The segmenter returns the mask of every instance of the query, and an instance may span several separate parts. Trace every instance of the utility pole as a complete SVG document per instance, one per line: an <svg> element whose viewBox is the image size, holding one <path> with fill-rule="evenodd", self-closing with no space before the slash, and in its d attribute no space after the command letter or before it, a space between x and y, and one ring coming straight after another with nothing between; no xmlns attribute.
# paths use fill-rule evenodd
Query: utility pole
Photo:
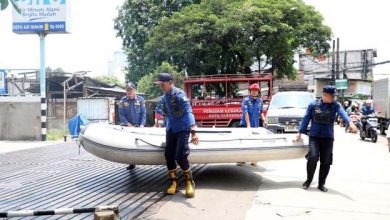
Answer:
<svg viewBox="0 0 390 220"><path fill-rule="evenodd" d="M347 67L347 52L345 49L344 56L344 63L343 74L343 78L347 79L348 77L346 73Z"/></svg>
<svg viewBox="0 0 390 220"><path fill-rule="evenodd" d="M345 49L344 54L344 62L343 75L343 79L347 79L348 81L348 77L346 73L347 67L347 52ZM344 102L344 90L342 90L342 99Z"/></svg>
<svg viewBox="0 0 390 220"><path fill-rule="evenodd" d="M40 40L40 84L41 104L41 141L46 141L47 127L47 109L46 88L46 82L45 61L45 39L46 33L42 32L43 33L38 33Z"/></svg>
<svg viewBox="0 0 390 220"><path fill-rule="evenodd" d="M332 49L332 63L331 78L332 76L331 81L331 85L335 85L335 40L333 40Z"/></svg>
<svg viewBox="0 0 390 220"><path fill-rule="evenodd" d="M340 59L339 54L340 56L339 49L339 38L337 38L337 43L336 58L336 78L339 79L340 79Z"/></svg>

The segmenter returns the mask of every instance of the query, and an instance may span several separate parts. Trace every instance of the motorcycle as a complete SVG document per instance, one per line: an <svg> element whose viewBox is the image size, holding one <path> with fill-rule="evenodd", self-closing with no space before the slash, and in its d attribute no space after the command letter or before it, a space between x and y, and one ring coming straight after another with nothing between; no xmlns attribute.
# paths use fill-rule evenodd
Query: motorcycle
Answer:
<svg viewBox="0 0 390 220"><path fill-rule="evenodd" d="M371 138L372 143L376 143L378 138L377 128L378 124L378 119L375 114L369 114L371 115L364 116L363 115L359 121L358 120L359 127L358 125L360 136L360 137L363 141L366 138Z"/></svg>

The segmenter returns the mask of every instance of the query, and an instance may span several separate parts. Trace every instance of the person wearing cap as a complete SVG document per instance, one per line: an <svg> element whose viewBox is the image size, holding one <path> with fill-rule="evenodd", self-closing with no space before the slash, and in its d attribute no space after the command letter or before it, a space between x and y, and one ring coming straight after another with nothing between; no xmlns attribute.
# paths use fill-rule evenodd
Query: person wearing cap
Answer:
<svg viewBox="0 0 390 220"><path fill-rule="evenodd" d="M196 127L195 120L189 100L184 91L174 86L172 74L167 73L160 73L154 83L159 85L164 94L162 98L162 111L167 120L166 129L166 138L165 155L168 171L168 176L171 181L171 185L167 189L166 193L173 196L176 192L177 186L177 164L182 168L186 186L186 196L189 198L194 197L195 193L195 187L188 158L190 153L189 142L190 135L191 137L191 143L197 145L199 141L196 131Z"/></svg>
<svg viewBox="0 0 390 220"><path fill-rule="evenodd" d="M251 128L266 127L266 123L264 114L263 113L263 103L262 99L258 97L260 89L259 84L255 83L249 86L249 92L250 92L249 96L243 99L241 107L242 107L242 114L240 124L241 127ZM257 162L252 160L251 164L252 166L256 166ZM241 166L242 165L246 163L244 162L238 162L237 165ZM260 119L262 123L262 125L260 125L260 124Z"/></svg>
<svg viewBox="0 0 390 220"><path fill-rule="evenodd" d="M328 190L325 186L326 179L330 169L333 159L332 157L334 137L334 124L337 112L349 127L352 133L356 133L357 129L356 127L340 104L334 99L338 95L335 86L328 85L323 88L323 94L322 98L309 104L297 134L297 140L301 140L301 134L306 134L309 122L311 121L311 127L309 135L309 149L306 155L307 163L306 165L307 177L306 181L302 185L303 189L309 188L313 178L317 165L318 160L320 160L319 179L317 188L325 193Z"/></svg>
<svg viewBox="0 0 390 220"><path fill-rule="evenodd" d="M146 112L145 103L144 99L140 96L136 94L136 86L132 83L131 82L127 84L126 89L126 96L125 96L120 100L118 109L120 122L122 126L135 127L144 127L146 123Z"/></svg>

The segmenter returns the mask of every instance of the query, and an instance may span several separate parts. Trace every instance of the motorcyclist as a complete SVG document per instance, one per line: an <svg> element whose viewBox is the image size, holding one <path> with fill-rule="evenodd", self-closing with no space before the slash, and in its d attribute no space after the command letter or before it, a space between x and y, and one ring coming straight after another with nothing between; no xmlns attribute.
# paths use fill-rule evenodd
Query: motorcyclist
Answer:
<svg viewBox="0 0 390 220"><path fill-rule="evenodd" d="M344 101L343 106L344 110L345 110L350 107L349 101Z"/></svg>
<svg viewBox="0 0 390 220"><path fill-rule="evenodd" d="M358 103L354 102L346 109L346 111L348 114L349 115L355 113L355 114L359 114L359 107Z"/></svg>
<svg viewBox="0 0 390 220"><path fill-rule="evenodd" d="M347 100L343 102L343 106L342 106L345 111L350 107L350 105L349 100L348 102ZM341 126L345 126L345 124L343 120L340 116L341 115L337 114L337 120L340 124ZM346 128L348 127L347 125Z"/></svg>
<svg viewBox="0 0 390 220"><path fill-rule="evenodd" d="M365 116L372 115L376 115L374 107L372 103L372 100L366 100L364 105L363 106L361 110L362 115ZM361 121L362 123L363 131L365 131L367 122L367 118L366 117L362 117Z"/></svg>
<svg viewBox="0 0 390 220"><path fill-rule="evenodd" d="M372 104L372 100L366 100L364 107L363 105L361 112L362 110L362 114L366 116L374 113L375 115L375 109L373 105Z"/></svg>

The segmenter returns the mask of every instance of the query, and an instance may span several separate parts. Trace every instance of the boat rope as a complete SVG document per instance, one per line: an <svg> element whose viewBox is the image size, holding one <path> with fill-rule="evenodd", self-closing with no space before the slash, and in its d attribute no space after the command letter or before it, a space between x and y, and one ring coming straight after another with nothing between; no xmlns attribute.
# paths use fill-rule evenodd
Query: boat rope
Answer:
<svg viewBox="0 0 390 220"><path fill-rule="evenodd" d="M286 137L282 137L280 138L240 138L234 139L216 140L201 140L198 142L219 142L236 141L255 140L261 140L265 141L270 140L276 140L287 139ZM136 143L138 141L144 142L144 143L154 147L163 148L165 148L165 143L162 143L162 145L159 145L153 144L140 138L135 138ZM191 142L192 141L188 142L191 143Z"/></svg>
<svg viewBox="0 0 390 220"><path fill-rule="evenodd" d="M8 211L6 212L0 211L0 218L22 217L30 216L34 216L55 215L76 214L87 213L91 213L107 211L113 211L116 216L119 217L119 211L118 206L96 206L98 207L86 208L63 208L51 210L28 210Z"/></svg>
<svg viewBox="0 0 390 220"><path fill-rule="evenodd" d="M255 140L264 141L275 140L288 139L285 137L281 137L279 138L241 138L231 139L215 140L199 140L199 142L219 142L236 141L240 141L251 140Z"/></svg>
<svg viewBox="0 0 390 220"><path fill-rule="evenodd" d="M124 132L136 134L147 135L163 136L165 136L165 134L151 133L144 132L130 131L125 130L123 127L119 128L114 127L113 129L115 130L119 130Z"/></svg>
<svg viewBox="0 0 390 220"><path fill-rule="evenodd" d="M165 148L165 143L162 143L162 145L156 145L146 141L140 138L135 138L135 142L137 143L137 141L140 141L145 143L151 146L161 148Z"/></svg>

